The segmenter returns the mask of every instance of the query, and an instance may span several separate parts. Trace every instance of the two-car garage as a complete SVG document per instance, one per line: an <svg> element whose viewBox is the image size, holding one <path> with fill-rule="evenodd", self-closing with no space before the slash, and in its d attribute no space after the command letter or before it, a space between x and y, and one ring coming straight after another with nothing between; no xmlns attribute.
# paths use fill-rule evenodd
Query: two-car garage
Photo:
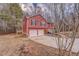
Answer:
<svg viewBox="0 0 79 59"><path fill-rule="evenodd" d="M44 35L44 29L30 29L29 31L29 35L30 37L35 36L39 36Z"/></svg>

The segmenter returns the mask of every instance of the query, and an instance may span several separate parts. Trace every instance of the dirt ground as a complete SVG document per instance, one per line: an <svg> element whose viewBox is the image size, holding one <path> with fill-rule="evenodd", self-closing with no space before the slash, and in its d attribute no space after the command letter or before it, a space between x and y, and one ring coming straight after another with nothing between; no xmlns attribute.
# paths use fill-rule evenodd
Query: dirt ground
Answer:
<svg viewBox="0 0 79 59"><path fill-rule="evenodd" d="M16 53L17 49L21 46L19 45L22 45L24 41L23 39L25 39L18 36L20 35L13 34L10 34L6 35L0 35L0 55L17 55L17 51ZM27 39L26 38L26 40L27 40Z"/></svg>
<svg viewBox="0 0 79 59"><path fill-rule="evenodd" d="M39 55L37 56L42 55L40 56L47 55L45 56L50 55L55 55L56 49L43 45L35 42L29 39L16 34L10 34L6 35L0 35L0 56L19 56L17 55L26 56L24 55L28 56L26 55L32 56L34 56ZM26 52L23 52L21 48L23 47L24 49L23 45L26 45L24 46L29 48L28 51L29 49L29 53L26 48ZM55 52L54 53L54 51L55 51ZM27 52L28 52L28 53L27 54Z"/></svg>
<svg viewBox="0 0 79 59"><path fill-rule="evenodd" d="M38 43L26 37L21 36L23 35L12 34L9 34L5 35L0 35L0 56L55 56L60 55L58 53L58 49L44 45L40 43Z"/></svg>

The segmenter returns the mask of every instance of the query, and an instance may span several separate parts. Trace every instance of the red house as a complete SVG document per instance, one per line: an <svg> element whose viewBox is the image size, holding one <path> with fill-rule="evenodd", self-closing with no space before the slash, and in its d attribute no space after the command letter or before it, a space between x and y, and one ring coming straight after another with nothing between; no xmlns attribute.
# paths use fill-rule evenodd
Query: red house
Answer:
<svg viewBox="0 0 79 59"><path fill-rule="evenodd" d="M54 28L53 24L46 21L47 20L40 15L36 15L36 16L29 17L25 17L23 21L23 33L27 35L28 36L32 37L33 36L37 36L44 35L48 29L50 29Z"/></svg>

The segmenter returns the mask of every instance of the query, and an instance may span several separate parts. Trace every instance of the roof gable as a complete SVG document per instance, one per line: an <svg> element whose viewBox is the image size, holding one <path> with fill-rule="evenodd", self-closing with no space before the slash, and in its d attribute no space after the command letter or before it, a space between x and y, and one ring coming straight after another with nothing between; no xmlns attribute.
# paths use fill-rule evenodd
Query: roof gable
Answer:
<svg viewBox="0 0 79 59"><path fill-rule="evenodd" d="M46 19L42 16L40 15L41 14L37 15L29 17L30 18L38 17L43 19L41 20L43 20L47 23L51 23L46 20L48 19Z"/></svg>

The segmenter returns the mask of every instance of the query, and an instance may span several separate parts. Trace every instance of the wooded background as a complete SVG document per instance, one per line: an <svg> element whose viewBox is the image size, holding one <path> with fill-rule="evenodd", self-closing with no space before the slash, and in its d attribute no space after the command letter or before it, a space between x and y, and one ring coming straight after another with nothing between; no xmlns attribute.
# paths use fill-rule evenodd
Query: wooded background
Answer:
<svg viewBox="0 0 79 59"><path fill-rule="evenodd" d="M25 4L13 3L8 4L6 3L7 4L4 3L0 4L0 32L15 32L20 29L22 28L22 23L24 15L25 16L32 16L38 14L40 14L50 22L53 22L55 24L55 32L57 32L57 29L56 28L59 28L58 32L59 30L60 32L63 31L71 31L74 27L73 26L75 25L77 29L78 32L79 22L79 18L78 20L79 16L79 4L78 3L74 4L76 3L71 3L67 4L69 3L66 4L62 3L64 4L58 3L52 3L48 4L50 3L45 4L44 2L44 4L40 3L42 4L37 3L39 4L34 3L30 4L29 2L29 4L27 3ZM22 6L23 4L25 9L26 8L25 12L22 8Z"/></svg>

